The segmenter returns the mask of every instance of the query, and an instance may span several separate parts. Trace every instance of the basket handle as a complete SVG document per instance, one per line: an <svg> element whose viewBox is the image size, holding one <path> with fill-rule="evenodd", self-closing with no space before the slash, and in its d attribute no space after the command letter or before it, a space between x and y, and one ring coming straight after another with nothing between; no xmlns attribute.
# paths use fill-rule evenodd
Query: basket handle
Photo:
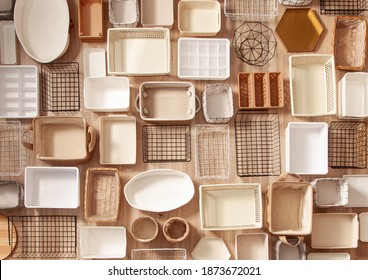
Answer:
<svg viewBox="0 0 368 280"><path fill-rule="evenodd" d="M140 95L138 93L135 99L135 108L137 112L140 112L140 107L139 103L140 99Z"/></svg>
<svg viewBox="0 0 368 280"><path fill-rule="evenodd" d="M33 129L32 125L28 126L23 132L23 133L21 141L22 145L27 149L32 151L33 149L33 143L30 143L24 140L26 134L31 133L33 134Z"/></svg>
<svg viewBox="0 0 368 280"><path fill-rule="evenodd" d="M200 111L201 107L201 102L198 96L196 95L195 94L196 107L195 112L198 113Z"/></svg>
<svg viewBox="0 0 368 280"><path fill-rule="evenodd" d="M88 139L90 139L87 148L88 146L88 152L92 152L94 149L96 142L97 134L94 128L90 126L88 126L87 130L87 134L91 137Z"/></svg>
<svg viewBox="0 0 368 280"><path fill-rule="evenodd" d="M278 181L281 182L287 181L298 182L305 182L303 178L299 175L294 173L283 173L278 177Z"/></svg>
<svg viewBox="0 0 368 280"><path fill-rule="evenodd" d="M279 239L281 242L293 247L297 247L300 243L304 241L304 237L302 236L297 236L296 238L296 242L294 242L290 243L290 239L287 238L287 236L279 236Z"/></svg>

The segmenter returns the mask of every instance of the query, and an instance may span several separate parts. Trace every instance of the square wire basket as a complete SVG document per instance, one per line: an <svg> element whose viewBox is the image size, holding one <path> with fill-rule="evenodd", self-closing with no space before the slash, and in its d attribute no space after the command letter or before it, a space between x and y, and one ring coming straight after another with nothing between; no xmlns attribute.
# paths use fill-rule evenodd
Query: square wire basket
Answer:
<svg viewBox="0 0 368 280"><path fill-rule="evenodd" d="M358 168L362 169L367 167L367 126L365 122L343 122L335 121L330 123L328 131L328 152L329 166L332 168Z"/></svg>
<svg viewBox="0 0 368 280"><path fill-rule="evenodd" d="M225 0L224 5L224 12L225 16L232 20L241 21L269 21L275 18L278 14L278 4L277 0Z"/></svg>
<svg viewBox="0 0 368 280"><path fill-rule="evenodd" d="M236 151L237 172L239 177L250 176L279 176L281 171L280 146L279 115L274 113L249 113L242 111L238 111L235 118L235 129Z"/></svg>
<svg viewBox="0 0 368 280"><path fill-rule="evenodd" d="M110 23L116 28L123 27L128 27L132 28L137 26L139 22L140 16L139 4L138 0L123 0L125 1L117 0L108 0L109 18Z"/></svg>
<svg viewBox="0 0 368 280"><path fill-rule="evenodd" d="M131 252L131 259L134 260L186 260L187 256L186 249L178 248L158 248L156 249L133 249Z"/></svg>
<svg viewBox="0 0 368 280"><path fill-rule="evenodd" d="M195 174L196 178L202 178L225 179L229 177L230 164L229 153L229 125L201 125L199 124L195 126L196 137L195 135L196 142Z"/></svg>
<svg viewBox="0 0 368 280"><path fill-rule="evenodd" d="M209 123L224 123L228 122L232 118L234 110L233 107L233 94L231 85L225 84L208 84L205 88L202 98L203 113L205 120Z"/></svg>
<svg viewBox="0 0 368 280"><path fill-rule="evenodd" d="M357 15L363 12L364 11L368 10L368 1L366 0L320 0L320 13L322 14L337 15Z"/></svg>
<svg viewBox="0 0 368 280"><path fill-rule="evenodd" d="M121 188L118 168L88 168L86 176L85 192L84 211L86 221L93 222L113 222L117 221L120 207L121 195Z"/></svg>
<svg viewBox="0 0 368 280"><path fill-rule="evenodd" d="M190 125L144 125L142 128L142 138L143 160L145 163L160 162L191 162L191 140Z"/></svg>
<svg viewBox="0 0 368 280"><path fill-rule="evenodd" d="M0 121L0 176L20 176L23 172L25 165L25 161L26 157L22 142L23 129L20 121Z"/></svg>

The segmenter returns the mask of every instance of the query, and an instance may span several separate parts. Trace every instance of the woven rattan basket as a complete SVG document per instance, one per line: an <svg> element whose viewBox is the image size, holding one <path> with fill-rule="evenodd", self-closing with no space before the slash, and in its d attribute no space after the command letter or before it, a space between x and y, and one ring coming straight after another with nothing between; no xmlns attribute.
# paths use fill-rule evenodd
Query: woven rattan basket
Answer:
<svg viewBox="0 0 368 280"><path fill-rule="evenodd" d="M118 169L114 168L88 168L86 175L85 192L84 211L86 220L92 222L113 222L117 220L118 216L121 198L121 189Z"/></svg>
<svg viewBox="0 0 368 280"><path fill-rule="evenodd" d="M360 16L336 16L332 36L332 47L335 58L335 68L342 70L347 70L356 71L364 69L366 57L366 51L367 23L364 17Z"/></svg>

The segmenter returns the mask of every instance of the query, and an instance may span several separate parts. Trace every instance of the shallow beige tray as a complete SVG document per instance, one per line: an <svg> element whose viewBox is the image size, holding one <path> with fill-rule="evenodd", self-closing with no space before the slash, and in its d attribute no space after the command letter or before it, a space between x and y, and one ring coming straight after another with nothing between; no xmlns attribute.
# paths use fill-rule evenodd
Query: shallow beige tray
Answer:
<svg viewBox="0 0 368 280"><path fill-rule="evenodd" d="M268 260L269 258L268 233L241 233L236 236L236 242L235 246L236 250L236 260Z"/></svg>

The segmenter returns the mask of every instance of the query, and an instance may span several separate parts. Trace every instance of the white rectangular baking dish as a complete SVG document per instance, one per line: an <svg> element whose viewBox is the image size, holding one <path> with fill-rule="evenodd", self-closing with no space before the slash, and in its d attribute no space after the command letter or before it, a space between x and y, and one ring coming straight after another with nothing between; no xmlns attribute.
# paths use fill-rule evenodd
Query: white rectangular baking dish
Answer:
<svg viewBox="0 0 368 280"><path fill-rule="evenodd" d="M129 79L126 77L121 77L108 76L104 77L89 77L85 78L84 85L84 102L85 108L95 112L122 112L129 111L130 105L130 94Z"/></svg>
<svg viewBox="0 0 368 280"><path fill-rule="evenodd" d="M136 164L136 119L134 116L118 115L112 115L110 116L106 116L100 117L99 122L100 140L99 144L100 156L100 163L103 164L117 165L124 164Z"/></svg>
<svg viewBox="0 0 368 280"><path fill-rule="evenodd" d="M300 174L328 174L328 127L327 123L321 122L290 122L287 127L285 136L286 144L286 172L290 172Z"/></svg>
<svg viewBox="0 0 368 280"><path fill-rule="evenodd" d="M79 170L75 167L43 167L29 166L25 168L25 182L24 189L25 193L24 197L25 207L30 208L78 208L80 204L80 189Z"/></svg>

